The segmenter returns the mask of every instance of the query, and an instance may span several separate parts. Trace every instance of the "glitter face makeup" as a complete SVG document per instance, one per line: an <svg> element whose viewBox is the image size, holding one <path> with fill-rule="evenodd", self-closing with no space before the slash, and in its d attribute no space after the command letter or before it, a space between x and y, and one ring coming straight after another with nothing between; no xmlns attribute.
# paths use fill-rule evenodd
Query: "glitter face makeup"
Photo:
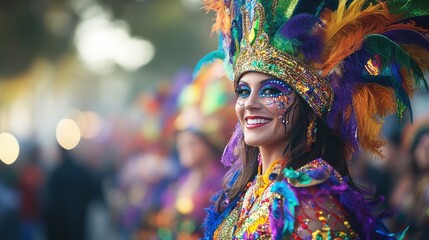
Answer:
<svg viewBox="0 0 429 240"><path fill-rule="evenodd" d="M258 94L259 98L263 101L263 104L272 108L284 109L286 105L291 101L289 96L292 92L292 88L282 80L277 79L269 79L262 81L259 89ZM247 83L239 82L236 88L236 93L238 98L237 101L237 105L244 107L252 91Z"/></svg>
<svg viewBox="0 0 429 240"><path fill-rule="evenodd" d="M236 86L237 102L235 108L238 119L242 127L245 143L251 146L255 146L269 148L276 152L280 152L284 150L288 142L292 128L286 128L287 123L293 120L293 116L288 116L296 110L296 100L299 96L289 85L282 80L278 79L266 74L257 72L248 72L243 75Z"/></svg>

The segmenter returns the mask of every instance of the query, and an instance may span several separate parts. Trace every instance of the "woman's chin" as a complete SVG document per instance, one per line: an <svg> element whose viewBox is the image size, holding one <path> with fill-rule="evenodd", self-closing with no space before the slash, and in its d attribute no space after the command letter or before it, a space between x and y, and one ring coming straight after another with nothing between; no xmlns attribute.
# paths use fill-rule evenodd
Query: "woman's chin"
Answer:
<svg viewBox="0 0 429 240"><path fill-rule="evenodd" d="M246 139L245 137L244 141L248 146L257 147L261 146L262 143L261 143L260 139Z"/></svg>

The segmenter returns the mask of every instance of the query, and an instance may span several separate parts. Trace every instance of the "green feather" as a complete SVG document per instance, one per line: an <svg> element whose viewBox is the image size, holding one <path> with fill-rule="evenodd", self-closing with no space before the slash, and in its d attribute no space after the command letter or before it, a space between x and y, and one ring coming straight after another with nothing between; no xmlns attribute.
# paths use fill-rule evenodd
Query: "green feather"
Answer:
<svg viewBox="0 0 429 240"><path fill-rule="evenodd" d="M293 56L297 57L299 53L298 48L301 44L302 43L298 40L294 39L286 39L278 37L274 37L271 43L275 48L280 50Z"/></svg>
<svg viewBox="0 0 429 240"><path fill-rule="evenodd" d="M217 59L224 60L225 56L225 53L219 49L208 54L199 60L199 61L195 67L193 73L193 78L195 78L198 74L202 67L207 65L211 63Z"/></svg>
<svg viewBox="0 0 429 240"><path fill-rule="evenodd" d="M410 55L406 52L397 44L385 36L377 34L373 34L365 37L365 40L362 48L371 55L377 55L381 58L382 74L385 75L392 75L392 80L395 81L395 72L390 69L394 69L393 64L398 64L400 68L405 68L410 76L413 76L415 80L414 88L419 88L422 84L427 90L428 88L424 75L418 64L414 61ZM397 108L398 118L401 119L405 110L408 108L410 111L410 117L412 121L412 112L409 97L402 86L404 80L402 76L396 76L399 77L401 82L395 82L391 85L394 88L397 102Z"/></svg>
<svg viewBox="0 0 429 240"><path fill-rule="evenodd" d="M385 2L387 3L390 12L394 14L398 14L400 15L402 19L404 19L412 17L416 17L420 16L429 15L429 1L427 0L390 0Z"/></svg>
<svg viewBox="0 0 429 240"><path fill-rule="evenodd" d="M269 36L273 36L276 31L290 18L299 0L268 0L270 1L263 0L259 0L259 3L264 7L265 11L265 15L266 21L264 26L264 30Z"/></svg>
<svg viewBox="0 0 429 240"><path fill-rule="evenodd" d="M425 80L424 75L418 64L414 61L410 55L406 52L397 44L388 38L382 35L376 34L372 34L365 37L364 43L362 47L364 49L369 53L373 55L379 55L382 61L382 65L386 66L390 65L394 63L398 63L401 67L405 67L410 74L415 78L415 87L423 86L428 90L428 86Z"/></svg>

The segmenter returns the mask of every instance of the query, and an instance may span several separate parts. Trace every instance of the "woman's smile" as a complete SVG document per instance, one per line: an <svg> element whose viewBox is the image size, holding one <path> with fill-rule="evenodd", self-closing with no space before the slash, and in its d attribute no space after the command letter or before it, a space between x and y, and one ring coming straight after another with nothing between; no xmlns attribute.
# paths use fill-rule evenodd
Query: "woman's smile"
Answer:
<svg viewBox="0 0 429 240"><path fill-rule="evenodd" d="M263 126L272 121L272 119L264 117L256 116L247 116L246 118L245 116L246 126L246 127L250 129L255 128L257 128Z"/></svg>

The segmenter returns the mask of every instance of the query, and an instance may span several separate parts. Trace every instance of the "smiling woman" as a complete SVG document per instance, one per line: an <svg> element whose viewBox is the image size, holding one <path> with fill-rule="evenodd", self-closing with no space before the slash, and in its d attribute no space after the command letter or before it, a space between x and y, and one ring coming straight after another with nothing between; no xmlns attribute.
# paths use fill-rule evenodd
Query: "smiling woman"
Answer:
<svg viewBox="0 0 429 240"><path fill-rule="evenodd" d="M238 98L236 106L236 113L244 134L244 140L248 146L261 147L258 151L265 153L263 159L269 163L276 159L281 158L283 151L286 147L291 133L291 129L286 127L289 122L290 113L294 113L297 109L297 94L283 81L278 79L274 79L268 75L255 72L245 73L237 85L236 91ZM285 131L278 130L285 126ZM267 154L271 154L269 160ZM269 165L263 164L263 167ZM283 117L287 113L287 117Z"/></svg>
<svg viewBox="0 0 429 240"><path fill-rule="evenodd" d="M423 2L380 1L375 4L366 0L314 1L299 0L237 1L206 0L206 9L218 12L214 29L220 32L220 49L203 59L210 60L217 56L222 56L227 73L234 82L237 99L235 107L238 123L222 157L222 163L231 168L224 178L223 188L215 197L205 223L205 239L388 239L403 238L403 233L391 234L370 208L375 205L368 200L368 196L354 185L350 178L347 161L361 148L380 155L379 147L383 144L380 134L383 116L397 112L401 118L406 108L410 109L409 98L414 90L426 84L422 70L429 68L429 42L425 23L429 15L429 10Z"/></svg>

